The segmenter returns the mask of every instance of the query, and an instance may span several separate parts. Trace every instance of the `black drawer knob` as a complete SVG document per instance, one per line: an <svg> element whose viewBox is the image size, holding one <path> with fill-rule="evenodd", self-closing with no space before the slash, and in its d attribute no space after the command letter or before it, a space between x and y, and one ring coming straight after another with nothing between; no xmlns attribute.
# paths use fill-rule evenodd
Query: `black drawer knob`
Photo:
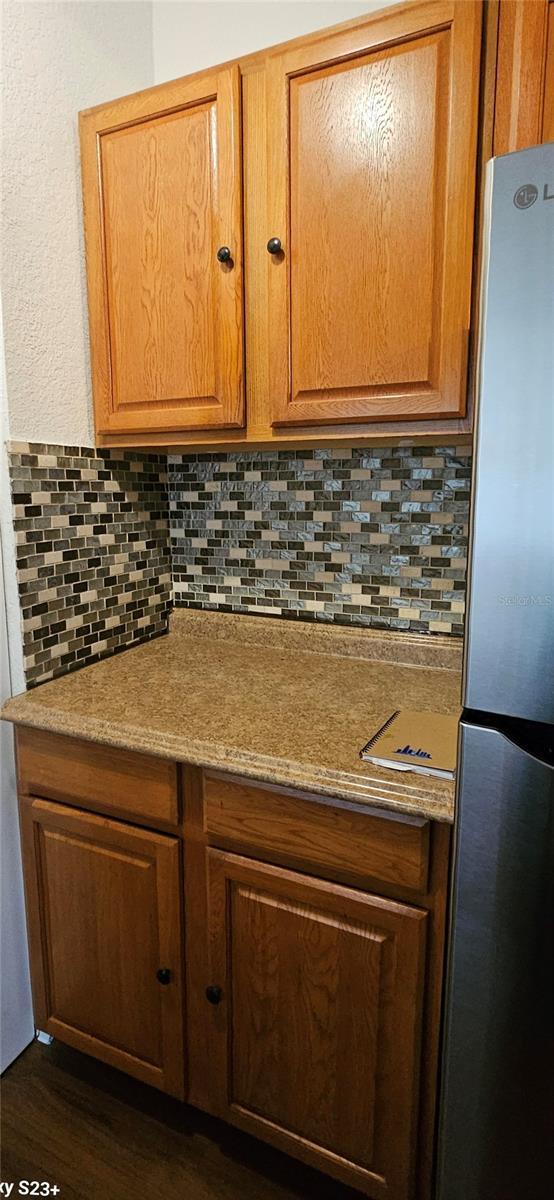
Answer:
<svg viewBox="0 0 554 1200"><path fill-rule="evenodd" d="M159 983L163 985L169 985L171 978L171 973L170 969L166 968L161 968L156 972L156 977Z"/></svg>
<svg viewBox="0 0 554 1200"><path fill-rule="evenodd" d="M227 246L221 246L217 251L217 258L220 263L230 262L232 259L231 249Z"/></svg>
<svg viewBox="0 0 554 1200"><path fill-rule="evenodd" d="M267 250L269 254L274 255L279 254L282 249L282 245L281 240L277 237L273 237L268 240L267 246Z"/></svg>
<svg viewBox="0 0 554 1200"><path fill-rule="evenodd" d="M209 985L206 989L206 997L209 1003L213 1005L217 1005L220 1001L222 996L222 991L221 987L214 985Z"/></svg>

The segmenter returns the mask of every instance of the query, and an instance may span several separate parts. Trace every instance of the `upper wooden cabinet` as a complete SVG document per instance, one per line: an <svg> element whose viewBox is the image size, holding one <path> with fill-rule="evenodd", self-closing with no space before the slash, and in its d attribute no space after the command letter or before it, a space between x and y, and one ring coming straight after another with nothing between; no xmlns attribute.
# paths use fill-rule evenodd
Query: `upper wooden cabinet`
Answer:
<svg viewBox="0 0 554 1200"><path fill-rule="evenodd" d="M94 400L97 431L102 434L236 427L243 423L242 264L240 100L240 71L236 65L158 87L81 114L82 160ZM222 246L231 252L227 262L217 259Z"/></svg>
<svg viewBox="0 0 554 1200"><path fill-rule="evenodd" d="M270 391L274 424L300 424L460 415L465 411L466 356L469 322L475 175L476 112L480 41L480 5L470 3L425 3L381 13L373 21L283 52L269 61L267 81L269 220L270 233L282 239L283 251L270 265Z"/></svg>
<svg viewBox="0 0 554 1200"><path fill-rule="evenodd" d="M101 444L164 442L288 444L302 430L305 438L372 435L372 429L413 428L415 433L464 432L471 295L482 0L425 0L400 5L255 55L240 62L169 83L86 112L81 117L84 200L96 430ZM242 238L245 249L245 318L243 322ZM220 248L230 250L229 261L218 261Z"/></svg>

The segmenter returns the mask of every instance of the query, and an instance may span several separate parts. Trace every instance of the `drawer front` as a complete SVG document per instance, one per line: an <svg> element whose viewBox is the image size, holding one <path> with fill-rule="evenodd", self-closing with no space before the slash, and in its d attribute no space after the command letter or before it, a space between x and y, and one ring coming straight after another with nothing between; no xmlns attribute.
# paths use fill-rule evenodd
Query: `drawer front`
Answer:
<svg viewBox="0 0 554 1200"><path fill-rule="evenodd" d="M298 795L209 772L204 772L204 794L206 826L210 840L248 852L253 850L258 857L282 855L284 863L302 866L312 871L315 867L363 880L376 879L422 893L426 890L429 858L429 822L421 818L383 816L350 808L316 796Z"/></svg>
<svg viewBox="0 0 554 1200"><path fill-rule="evenodd" d="M17 733L18 786L21 794L37 795L83 807L125 815L147 822L176 825L179 818L177 772L176 764L168 760L43 731L19 727Z"/></svg>

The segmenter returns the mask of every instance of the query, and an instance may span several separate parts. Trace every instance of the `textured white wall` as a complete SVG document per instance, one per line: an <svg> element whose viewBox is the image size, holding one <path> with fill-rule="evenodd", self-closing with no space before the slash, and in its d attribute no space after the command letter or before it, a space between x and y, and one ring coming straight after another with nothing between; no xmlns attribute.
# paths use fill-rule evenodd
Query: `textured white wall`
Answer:
<svg viewBox="0 0 554 1200"><path fill-rule="evenodd" d="M92 445L93 436L77 126L77 111L153 83L152 4L143 0L75 0L65 3L23 0L2 0L2 108L3 130L2 161L2 292L10 438L82 445Z"/></svg>
<svg viewBox="0 0 554 1200"><path fill-rule="evenodd" d="M154 0L153 23L154 53L154 80L158 83L243 55L398 2L398 0L369 0L365 3L346 0L189 0Z"/></svg>

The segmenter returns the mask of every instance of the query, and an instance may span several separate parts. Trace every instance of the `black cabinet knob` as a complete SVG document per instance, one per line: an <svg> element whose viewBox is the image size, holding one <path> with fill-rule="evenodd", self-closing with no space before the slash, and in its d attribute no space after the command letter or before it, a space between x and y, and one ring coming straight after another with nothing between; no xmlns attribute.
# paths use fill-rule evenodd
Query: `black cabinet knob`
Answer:
<svg viewBox="0 0 554 1200"><path fill-rule="evenodd" d="M209 1003L216 1006L220 1002L222 995L222 988L216 985L209 985L206 989L206 997Z"/></svg>
<svg viewBox="0 0 554 1200"><path fill-rule="evenodd" d="M159 983L165 985L169 984L171 979L171 973L170 969L166 968L161 968L156 972L156 977Z"/></svg>
<svg viewBox="0 0 554 1200"><path fill-rule="evenodd" d="M282 245L281 240L277 237L273 237L268 240L267 246L267 250L269 254L274 255L280 253L282 249Z"/></svg>
<svg viewBox="0 0 554 1200"><path fill-rule="evenodd" d="M230 248L226 246L221 246L217 251L217 258L220 263L224 263L232 261L232 256Z"/></svg>

